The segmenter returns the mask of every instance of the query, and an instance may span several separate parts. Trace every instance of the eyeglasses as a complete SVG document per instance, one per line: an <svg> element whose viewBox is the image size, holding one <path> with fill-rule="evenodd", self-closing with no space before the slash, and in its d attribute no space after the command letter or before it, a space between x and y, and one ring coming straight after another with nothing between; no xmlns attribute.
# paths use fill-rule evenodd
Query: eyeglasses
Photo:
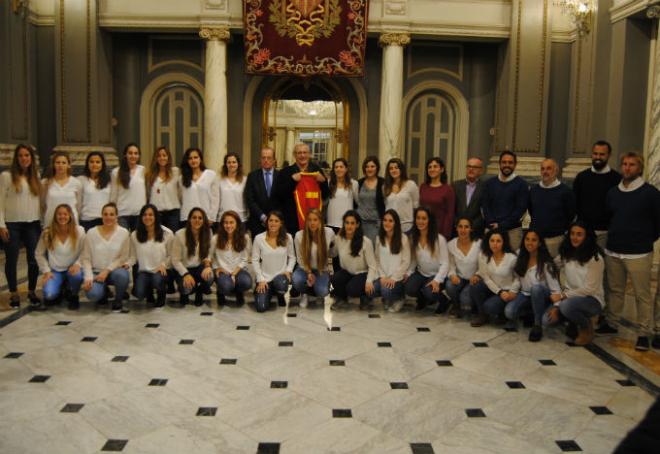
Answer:
<svg viewBox="0 0 660 454"><path fill-rule="evenodd" d="M482 167L483 166L467 165L467 168L470 169L481 169Z"/></svg>

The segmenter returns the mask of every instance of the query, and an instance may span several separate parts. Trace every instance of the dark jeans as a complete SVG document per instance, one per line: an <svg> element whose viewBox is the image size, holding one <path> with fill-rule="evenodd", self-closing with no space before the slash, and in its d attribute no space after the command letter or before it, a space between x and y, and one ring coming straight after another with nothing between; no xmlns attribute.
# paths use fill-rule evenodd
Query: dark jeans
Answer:
<svg viewBox="0 0 660 454"><path fill-rule="evenodd" d="M17 292L17 264L21 245L25 246L28 269L28 287L29 291L35 291L39 273L39 269L35 257L35 251L41 232L40 221L34 221L32 222L6 222L6 226L9 231L9 241L4 243L4 247L6 255L5 268L5 272L10 292Z"/></svg>
<svg viewBox="0 0 660 454"><path fill-rule="evenodd" d="M135 230L136 230L139 217L138 215L132 215L130 216L119 216L118 220L118 224L131 232Z"/></svg>
<svg viewBox="0 0 660 454"><path fill-rule="evenodd" d="M87 232L92 228L97 226L102 225L102 219L100 218L95 218L97 219L87 220L82 220L81 219L80 224L85 230L85 232Z"/></svg>
<svg viewBox="0 0 660 454"><path fill-rule="evenodd" d="M152 293L154 288L158 294L164 295L166 290L166 283L167 277L162 275L158 272L139 271L136 279L134 283L134 292L137 299L142 300L147 294Z"/></svg>
<svg viewBox="0 0 660 454"><path fill-rule="evenodd" d="M407 279L405 286L405 291L406 295L420 299L429 304L441 301L442 292L433 293L432 288L429 284L433 277L427 277L416 271ZM441 304L448 305L446 301Z"/></svg>
<svg viewBox="0 0 660 454"><path fill-rule="evenodd" d="M405 291L403 281L396 281L396 282L393 288L387 288L381 285L380 279L376 279L373 284L375 288L375 294L380 295L383 300L388 303L392 303L399 300L403 300Z"/></svg>
<svg viewBox="0 0 660 454"><path fill-rule="evenodd" d="M331 279L334 297L344 301L349 297L356 297L365 296L369 299L373 297L373 293L371 296L365 294L365 286L367 278L367 272L361 273L354 275L343 269L339 269L336 273L334 273Z"/></svg>
<svg viewBox="0 0 660 454"><path fill-rule="evenodd" d="M445 287L450 299L454 304L458 304L463 312L468 314L472 312L473 307L470 295L470 289L469 280L465 279L459 277L460 281L458 284L453 284L448 276L445 283Z"/></svg>
<svg viewBox="0 0 660 454"><path fill-rule="evenodd" d="M161 225L169 228L172 232L176 232L179 228L179 224L180 210L178 209L171 210L164 210L159 212L161 219Z"/></svg>
<svg viewBox="0 0 660 454"><path fill-rule="evenodd" d="M257 293L255 289L254 297L255 307L258 312L264 312L268 309L272 295L276 293L280 295L285 294L289 286L289 280L285 275L281 274L274 277L273 280L268 283L268 287L264 293Z"/></svg>
<svg viewBox="0 0 660 454"><path fill-rule="evenodd" d="M216 278L216 285L218 294L227 295L235 292L236 294L246 292L252 285L252 279L250 275L246 270L242 269L236 275L234 281L229 274L223 273Z"/></svg>
<svg viewBox="0 0 660 454"><path fill-rule="evenodd" d="M471 298L477 308L478 314L486 314L492 316L499 316L503 314L506 303L501 297L491 291L482 280L478 284L470 286L470 292Z"/></svg>
<svg viewBox="0 0 660 454"><path fill-rule="evenodd" d="M207 293L210 289L213 282L213 277L207 281L203 279L201 275L205 265L199 265L199 266L192 268L187 269L190 274L195 280L196 285L189 289L185 288L183 284L183 276L177 276L179 291L179 293L183 295L188 295L198 290Z"/></svg>

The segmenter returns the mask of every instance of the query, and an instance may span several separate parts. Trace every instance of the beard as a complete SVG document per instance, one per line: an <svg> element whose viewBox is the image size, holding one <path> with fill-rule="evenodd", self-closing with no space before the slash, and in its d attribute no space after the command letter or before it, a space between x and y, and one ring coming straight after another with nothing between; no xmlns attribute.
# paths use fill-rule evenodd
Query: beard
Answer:
<svg viewBox="0 0 660 454"><path fill-rule="evenodd" d="M605 168L607 164L607 161L599 159L592 159L592 165L595 169L600 171L601 170Z"/></svg>
<svg viewBox="0 0 660 454"><path fill-rule="evenodd" d="M513 172L513 169L509 167L505 167L500 169L500 172L506 177L510 176Z"/></svg>

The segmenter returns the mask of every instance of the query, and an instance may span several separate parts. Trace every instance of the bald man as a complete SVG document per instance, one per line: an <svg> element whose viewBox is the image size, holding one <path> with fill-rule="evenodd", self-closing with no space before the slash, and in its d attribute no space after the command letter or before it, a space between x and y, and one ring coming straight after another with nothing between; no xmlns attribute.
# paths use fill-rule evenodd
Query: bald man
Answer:
<svg viewBox="0 0 660 454"><path fill-rule="evenodd" d="M541 181L530 189L529 210L531 217L530 229L535 230L544 238L551 256L557 256L563 236L569 225L574 220L576 213L576 205L574 193L568 186L558 180L559 167L556 161L552 159L544 159L540 165Z"/></svg>

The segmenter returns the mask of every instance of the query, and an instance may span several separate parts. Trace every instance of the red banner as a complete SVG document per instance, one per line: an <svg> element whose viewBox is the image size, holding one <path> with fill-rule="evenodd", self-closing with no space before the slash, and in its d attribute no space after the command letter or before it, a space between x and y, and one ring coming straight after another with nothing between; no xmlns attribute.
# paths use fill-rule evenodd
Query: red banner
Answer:
<svg viewBox="0 0 660 454"><path fill-rule="evenodd" d="M301 172L301 178L296 187L294 194L300 230L304 229L306 216L310 209L315 208L321 210L322 208L321 190L316 178L319 172Z"/></svg>
<svg viewBox="0 0 660 454"><path fill-rule="evenodd" d="M244 8L246 64L247 72L255 74L276 74L306 76L314 75L359 76L364 75L364 60L367 28L368 0L244 0Z"/></svg>

